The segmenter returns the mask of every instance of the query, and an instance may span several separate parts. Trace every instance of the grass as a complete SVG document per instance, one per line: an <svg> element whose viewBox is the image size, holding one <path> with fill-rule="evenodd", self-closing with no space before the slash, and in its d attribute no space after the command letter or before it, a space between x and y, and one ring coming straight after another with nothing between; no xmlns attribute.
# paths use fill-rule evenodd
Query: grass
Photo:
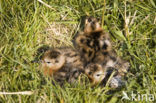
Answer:
<svg viewBox="0 0 156 103"><path fill-rule="evenodd" d="M0 0L0 92L17 92L28 91L34 93L31 95L4 95L0 94L0 102L5 103L54 103L58 102L63 103L70 103L72 102L77 103L81 102L90 103L132 103L147 103L146 99L138 101L126 100L122 100L122 91L125 91L130 97L132 92L132 91L137 94L137 98L142 94L152 94L155 96L154 101L147 101L150 102L156 102L156 4L155 0L85 0L44 0L43 2L49 5L48 6L36 0ZM98 17L102 18L102 25L105 30L109 32L114 43L114 48L120 56L129 61L131 65L131 68L127 75L127 81L126 85L123 89L109 95L106 92L111 89L107 87L98 87L91 88L91 86L78 84L73 86L67 84L64 88L54 86L46 79L48 83L42 83L43 78L38 69L38 64L32 64L30 61L34 59L34 55L37 49L43 45L49 45L53 47L68 46L73 46L71 41L73 37L80 28L81 22L81 18L86 15Z"/></svg>

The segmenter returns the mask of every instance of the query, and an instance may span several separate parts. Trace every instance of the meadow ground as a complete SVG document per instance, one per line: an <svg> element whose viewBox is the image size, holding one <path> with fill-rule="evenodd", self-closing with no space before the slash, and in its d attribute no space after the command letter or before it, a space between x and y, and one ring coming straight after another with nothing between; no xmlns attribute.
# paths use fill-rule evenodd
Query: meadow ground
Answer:
<svg viewBox="0 0 156 103"><path fill-rule="evenodd" d="M156 102L156 0L44 0L43 2L40 0L0 0L0 94L0 103L54 103L58 102L63 103L78 103L82 102L89 103L137 103ZM73 86L67 84L64 89L58 86L54 86L46 79L48 83L42 83L42 77L39 70L37 69L39 64L30 62L34 59L34 54L38 48L44 45L49 45L53 47L68 46L73 46L71 41L73 37L80 28L82 17L87 16L85 15L99 17L101 18L103 28L110 33L110 35L114 43L114 48L118 54L130 62L131 68L127 75L127 80L126 85L123 89L111 94L106 93L111 89L108 87L99 87L99 86L92 88L88 85L82 85L78 84ZM31 95L5 95L1 92L21 92L24 91L30 91L34 93ZM130 97L130 100L122 99L123 91ZM132 93L136 94L137 101L132 98ZM143 101L142 98L142 94L147 94L143 96ZM150 98L154 95L154 99Z"/></svg>

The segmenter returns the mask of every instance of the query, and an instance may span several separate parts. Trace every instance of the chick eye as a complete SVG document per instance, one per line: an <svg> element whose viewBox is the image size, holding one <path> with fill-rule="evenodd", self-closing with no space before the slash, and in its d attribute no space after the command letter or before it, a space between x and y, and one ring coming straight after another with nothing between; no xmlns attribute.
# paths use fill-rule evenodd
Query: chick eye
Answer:
<svg viewBox="0 0 156 103"><path fill-rule="evenodd" d="M45 62L49 64L52 62Z"/></svg>
<svg viewBox="0 0 156 103"><path fill-rule="evenodd" d="M88 22L91 22L93 20L90 18L88 18Z"/></svg>
<svg viewBox="0 0 156 103"><path fill-rule="evenodd" d="M98 74L95 76L100 76L100 74Z"/></svg>
<svg viewBox="0 0 156 103"><path fill-rule="evenodd" d="M90 75L93 73L91 72L87 73Z"/></svg>

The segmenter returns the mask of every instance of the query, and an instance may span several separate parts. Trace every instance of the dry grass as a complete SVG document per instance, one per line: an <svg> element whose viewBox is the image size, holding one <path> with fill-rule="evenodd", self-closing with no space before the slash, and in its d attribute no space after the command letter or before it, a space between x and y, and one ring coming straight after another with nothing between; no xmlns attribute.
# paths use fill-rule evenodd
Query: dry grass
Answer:
<svg viewBox="0 0 156 103"><path fill-rule="evenodd" d="M42 0L0 0L0 39L1 37L0 46L0 92L7 92L9 93L25 91L33 91L34 94L30 95L4 95L0 94L0 102L5 103L29 102L33 103L49 103L54 102L69 103L73 102L100 103L106 102L107 103L122 103L139 102L146 103L146 100L138 101L121 100L123 90L130 95L133 90L136 93L143 94L148 93L156 95L156 56L156 2L153 0L127 0L123 1L121 0L73 0L52 0L50 1ZM125 59L129 61L131 65L131 69L127 75L127 81L126 85L123 89L111 94L106 93L111 89L107 87L98 87L93 88L87 85L81 85L79 84L72 86L68 84L63 88L52 85L48 78L44 78L43 76L37 68L40 65L31 63L38 48L43 45L49 45L53 47L68 46L73 46L71 41L73 37L80 28L80 24L82 17L88 15L102 18L103 28L110 33L110 35L115 45L116 51ZM46 83L43 82L45 79Z"/></svg>

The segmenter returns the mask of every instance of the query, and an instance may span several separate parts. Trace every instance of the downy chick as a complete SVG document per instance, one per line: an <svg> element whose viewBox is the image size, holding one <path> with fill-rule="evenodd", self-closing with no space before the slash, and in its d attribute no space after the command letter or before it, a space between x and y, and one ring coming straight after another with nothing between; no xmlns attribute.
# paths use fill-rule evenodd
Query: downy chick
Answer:
<svg viewBox="0 0 156 103"><path fill-rule="evenodd" d="M88 17L87 19L86 17L84 31L79 33L75 38L75 44L76 48L80 51L81 54L84 58L87 63L92 62L92 61L95 57L96 53L99 51L104 53L110 51L111 49L111 44L109 34L102 29L99 22L96 18L92 17Z"/></svg>
<svg viewBox="0 0 156 103"><path fill-rule="evenodd" d="M85 22L84 32L89 34L90 32L102 30L100 20L99 18L91 17L86 17Z"/></svg>
<svg viewBox="0 0 156 103"><path fill-rule="evenodd" d="M49 50L45 52L43 56L41 62L42 60L42 64L41 67L42 65L41 69L42 68L45 75L53 76L51 75L55 72L56 72L64 66L66 61L66 57L63 55L62 55L60 50L58 49L51 49L53 50Z"/></svg>
<svg viewBox="0 0 156 103"><path fill-rule="evenodd" d="M92 85L100 84L103 79L105 78L106 74L105 70L103 69L101 65L92 63L88 64L85 68L85 73L88 77L90 80Z"/></svg>
<svg viewBox="0 0 156 103"><path fill-rule="evenodd" d="M54 48L56 49L51 49L45 52L42 58L42 62L41 67L44 73L44 75L47 75L53 77L55 81L62 85L65 81L69 82L70 83L74 82L78 77L82 72L83 74L83 64L80 57L78 52L77 52L72 48Z"/></svg>
<svg viewBox="0 0 156 103"><path fill-rule="evenodd" d="M122 87L125 83L124 82L126 81L124 81L122 76L118 74L118 72L115 68L104 66L103 66L99 64L97 64L91 63L87 65L85 69L85 74L87 75L91 82L92 86L94 86L98 84L102 86L106 86L106 85L108 81L108 85L112 88L118 88ZM107 80L111 79L110 80L110 81Z"/></svg>

